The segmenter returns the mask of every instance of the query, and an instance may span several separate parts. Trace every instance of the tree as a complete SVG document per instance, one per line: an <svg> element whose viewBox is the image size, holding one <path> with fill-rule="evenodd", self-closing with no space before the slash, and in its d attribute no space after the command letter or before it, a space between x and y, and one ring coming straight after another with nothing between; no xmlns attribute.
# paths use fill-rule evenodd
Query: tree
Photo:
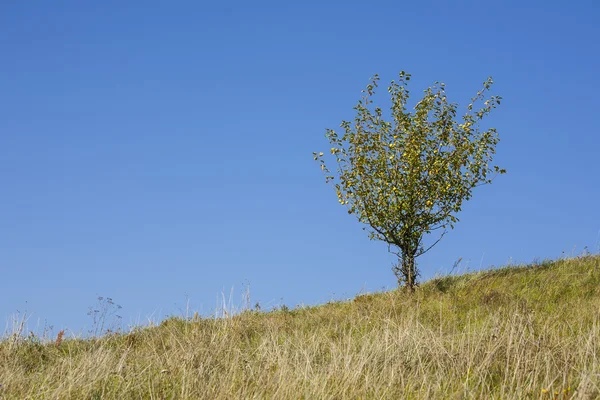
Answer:
<svg viewBox="0 0 600 400"><path fill-rule="evenodd" d="M471 101L462 117L457 119L458 105L447 100L444 83L435 82L434 86L425 90L423 97L410 112L407 108L409 93L407 85L411 75L402 71L397 81L392 81L388 89L392 101L387 121L381 108L373 106L372 98L378 85L379 77L374 75L355 108L357 114L353 121L343 121L340 125L344 132L341 136L331 129L325 131L331 146L330 151L337 163L336 173L332 173L327 166L323 152L312 153L325 175L326 181L334 186L339 202L364 225L371 239L383 241L388 244L388 250L397 256L398 262L392 268L400 284L413 291L419 274L415 259L432 248L458 220L456 214L460 211L464 201L469 200L475 187L491 183L494 176L507 172L491 164L499 138L495 128L480 129L480 121L500 104L501 96L487 96L493 83L490 77L484 82L483 87ZM435 231L441 234L430 246L424 247L423 238Z"/></svg>

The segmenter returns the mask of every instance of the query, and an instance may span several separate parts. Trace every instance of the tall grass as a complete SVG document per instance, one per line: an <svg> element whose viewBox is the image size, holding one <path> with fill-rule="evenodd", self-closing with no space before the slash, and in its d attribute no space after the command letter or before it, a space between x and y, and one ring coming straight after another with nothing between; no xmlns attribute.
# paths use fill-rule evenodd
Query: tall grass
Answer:
<svg viewBox="0 0 600 400"><path fill-rule="evenodd" d="M30 337L7 337L0 342L0 399L229 399L234 398L311 399L374 398L383 399L600 399L600 257L588 256L525 267L513 267L465 275L439 278L425 283L413 295L397 291L358 296L352 301L332 303L316 307L264 312L248 311L226 318L165 319L159 326L83 340L63 338L50 343L42 343Z"/></svg>

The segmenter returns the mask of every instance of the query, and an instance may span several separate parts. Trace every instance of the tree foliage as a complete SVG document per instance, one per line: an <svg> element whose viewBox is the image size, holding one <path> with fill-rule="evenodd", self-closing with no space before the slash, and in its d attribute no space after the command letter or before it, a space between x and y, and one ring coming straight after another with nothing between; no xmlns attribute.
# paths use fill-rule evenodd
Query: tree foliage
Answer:
<svg viewBox="0 0 600 400"><path fill-rule="evenodd" d="M353 121L343 121L340 126L343 134L327 128L326 135L332 147L330 151L338 165L334 173L330 170L322 152L312 154L325 174L326 181L334 186L340 204L348 208L348 214L354 214L369 232L370 238L386 242L390 251L398 256L398 262L393 269L400 283L413 290L418 276L415 259L430 249L458 221L457 214L461 209L464 201L469 200L475 187L491 183L493 177L506 171L490 164L499 139L495 128L480 129L480 121L502 102L500 96L487 96L494 81L489 77L471 101L462 117L457 117L458 105L447 100L444 83L438 82L424 91L424 95L410 111L408 107L409 93L407 84L412 75L401 71L397 81L392 81L388 89L391 99L390 111L385 115L381 108L373 105L372 99L380 78L375 74L355 108L356 115ZM441 236L430 246L424 247L424 236L438 230Z"/></svg>

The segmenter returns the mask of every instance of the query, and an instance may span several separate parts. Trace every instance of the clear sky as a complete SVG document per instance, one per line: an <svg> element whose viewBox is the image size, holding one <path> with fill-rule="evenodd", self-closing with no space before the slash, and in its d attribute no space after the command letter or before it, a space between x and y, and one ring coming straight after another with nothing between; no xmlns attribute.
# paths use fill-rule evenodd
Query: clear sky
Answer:
<svg viewBox="0 0 600 400"><path fill-rule="evenodd" d="M459 216L461 221L434 250L419 259L423 280L448 271L461 256L465 270L582 253L584 246L597 253L600 243L600 185L598 103L600 60L600 3L592 1L543 1L288 2L112 1L4 1L0 9L0 318L28 310L32 329L40 322L81 333L92 323L86 312L99 296L111 297L121 306L124 325L185 312L186 304L206 315L215 309L218 297L234 288L234 304L241 304L241 286L249 283L251 300L264 306L314 304L396 285L385 245L370 241L356 220L342 208L312 158L312 151L328 151L324 130L354 116L352 109L372 74L379 73L384 87L402 69L413 74L410 87L415 97L436 80L446 82L450 99L465 106L490 74L495 80L494 92L505 99L488 121L501 135L496 162L509 171L489 186L479 188ZM383 87L377 99L385 106L388 95Z"/></svg>

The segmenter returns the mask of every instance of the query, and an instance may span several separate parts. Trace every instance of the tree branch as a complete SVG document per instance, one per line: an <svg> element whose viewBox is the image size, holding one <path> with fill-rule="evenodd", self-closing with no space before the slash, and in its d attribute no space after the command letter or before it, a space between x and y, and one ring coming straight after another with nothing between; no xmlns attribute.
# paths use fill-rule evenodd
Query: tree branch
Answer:
<svg viewBox="0 0 600 400"><path fill-rule="evenodd" d="M438 239L430 246L427 249L419 251L415 257L416 257L420 256L424 254L432 248L441 241L441 240L447 232L448 231L444 231Z"/></svg>

